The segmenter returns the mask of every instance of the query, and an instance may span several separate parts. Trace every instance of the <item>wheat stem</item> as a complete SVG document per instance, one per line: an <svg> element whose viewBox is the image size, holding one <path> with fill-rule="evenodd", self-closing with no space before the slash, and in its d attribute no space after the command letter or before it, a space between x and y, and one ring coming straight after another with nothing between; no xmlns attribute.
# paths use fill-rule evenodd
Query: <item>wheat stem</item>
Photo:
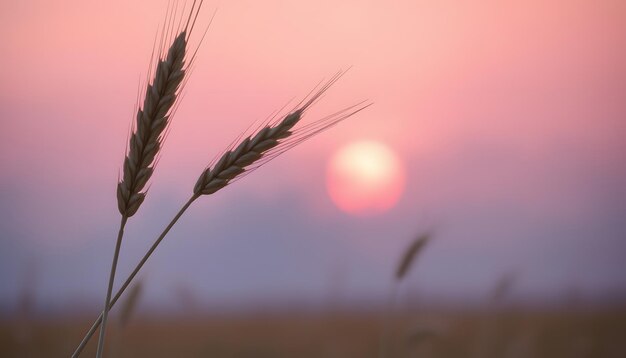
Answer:
<svg viewBox="0 0 626 358"><path fill-rule="evenodd" d="M392 329L394 321L395 309L399 286L407 275L411 267L419 254L429 242L431 238L431 233L425 233L418 236L405 250L398 264L394 274L394 278L383 317L382 328L379 345L379 358L385 358L393 356L394 352L390 348L393 344L394 333Z"/></svg>
<svg viewBox="0 0 626 358"><path fill-rule="evenodd" d="M98 344L97 353L96 357L101 358L104 344L105 331L110 304L113 285L115 277L116 269L120 251L125 226L127 222L128 218L126 215L122 215L118 236L116 241L116 245L110 274L108 283L108 287L105 302L102 319L102 327L100 333Z"/></svg>
<svg viewBox="0 0 626 358"><path fill-rule="evenodd" d="M390 356L389 353L390 348L388 347L392 344L391 340L393 336L392 328L393 326L393 321L395 313L395 303L398 292L398 282L392 282L392 287L388 294L385 310L382 319L382 329L379 341L379 358L386 358Z"/></svg>
<svg viewBox="0 0 626 358"><path fill-rule="evenodd" d="M188 200L174 217L161 234L142 258L117 292L115 296L110 300L109 309L114 306L126 289L155 250L163 239L179 219L189 207L199 196L194 195ZM78 357L88 342L94 334L100 325L104 322L105 310L100 315L93 324L73 354L72 358Z"/></svg>

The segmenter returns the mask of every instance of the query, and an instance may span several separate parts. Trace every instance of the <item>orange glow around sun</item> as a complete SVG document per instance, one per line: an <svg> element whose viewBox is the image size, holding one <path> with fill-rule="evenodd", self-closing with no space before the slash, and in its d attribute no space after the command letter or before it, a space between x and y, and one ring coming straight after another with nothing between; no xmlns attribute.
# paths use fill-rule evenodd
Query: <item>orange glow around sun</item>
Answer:
<svg viewBox="0 0 626 358"><path fill-rule="evenodd" d="M327 174L327 186L329 195L336 206L346 213L358 215L364 215L381 213L393 207L398 201L404 189L405 181L405 172L401 162L391 149L383 144L373 141L359 141L347 145L336 152L329 163Z"/></svg>

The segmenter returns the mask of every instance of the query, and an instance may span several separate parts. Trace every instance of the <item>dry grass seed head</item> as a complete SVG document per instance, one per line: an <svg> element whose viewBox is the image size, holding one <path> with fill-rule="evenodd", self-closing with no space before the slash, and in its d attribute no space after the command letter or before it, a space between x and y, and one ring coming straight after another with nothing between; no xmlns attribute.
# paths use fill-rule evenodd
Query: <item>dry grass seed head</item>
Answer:
<svg viewBox="0 0 626 358"><path fill-rule="evenodd" d="M138 281L130 290L127 297L120 310L120 314L119 323L120 327L126 327L131 318L136 310L139 300L143 291L143 281Z"/></svg>
<svg viewBox="0 0 626 358"><path fill-rule="evenodd" d="M404 253L400 261L395 273L395 277L397 281L401 281L407 274L411 266L420 252L423 250L426 245L430 240L431 236L430 234L422 234L415 239L407 248Z"/></svg>
<svg viewBox="0 0 626 358"><path fill-rule="evenodd" d="M512 271L504 274L497 280L495 285L491 294L491 299L493 303L500 303L504 301L509 295L513 289L518 279L518 272Z"/></svg>

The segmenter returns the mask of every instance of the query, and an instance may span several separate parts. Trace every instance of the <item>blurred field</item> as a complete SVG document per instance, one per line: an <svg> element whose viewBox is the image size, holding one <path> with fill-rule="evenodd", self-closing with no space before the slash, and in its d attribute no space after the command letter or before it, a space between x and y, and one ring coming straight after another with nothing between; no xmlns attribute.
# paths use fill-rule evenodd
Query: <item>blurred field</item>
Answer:
<svg viewBox="0 0 626 358"><path fill-rule="evenodd" d="M381 316L374 314L327 314L264 315L221 317L197 316L192 318L149 320L140 316L123 329L113 323L109 329L108 357L230 357L234 358L255 357L377 357L380 337ZM626 357L626 309L618 310L563 312L526 312L484 313L476 312L416 313L407 314L392 321L392 337L388 357L594 357ZM5 321L0 324L0 357L68 357L91 322L85 321L48 321L43 322ZM89 345L83 356L94 356L95 340Z"/></svg>

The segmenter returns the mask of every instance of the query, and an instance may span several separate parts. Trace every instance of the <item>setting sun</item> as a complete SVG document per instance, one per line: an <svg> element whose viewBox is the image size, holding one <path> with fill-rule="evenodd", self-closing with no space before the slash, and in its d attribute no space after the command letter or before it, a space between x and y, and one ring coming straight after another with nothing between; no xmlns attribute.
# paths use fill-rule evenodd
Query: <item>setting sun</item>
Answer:
<svg viewBox="0 0 626 358"><path fill-rule="evenodd" d="M337 207L350 214L374 214L383 212L391 208L397 203L404 188L405 178L403 165L394 153L386 145L373 141L362 141L349 144L337 151L329 163L327 174L327 186L330 197Z"/></svg>

